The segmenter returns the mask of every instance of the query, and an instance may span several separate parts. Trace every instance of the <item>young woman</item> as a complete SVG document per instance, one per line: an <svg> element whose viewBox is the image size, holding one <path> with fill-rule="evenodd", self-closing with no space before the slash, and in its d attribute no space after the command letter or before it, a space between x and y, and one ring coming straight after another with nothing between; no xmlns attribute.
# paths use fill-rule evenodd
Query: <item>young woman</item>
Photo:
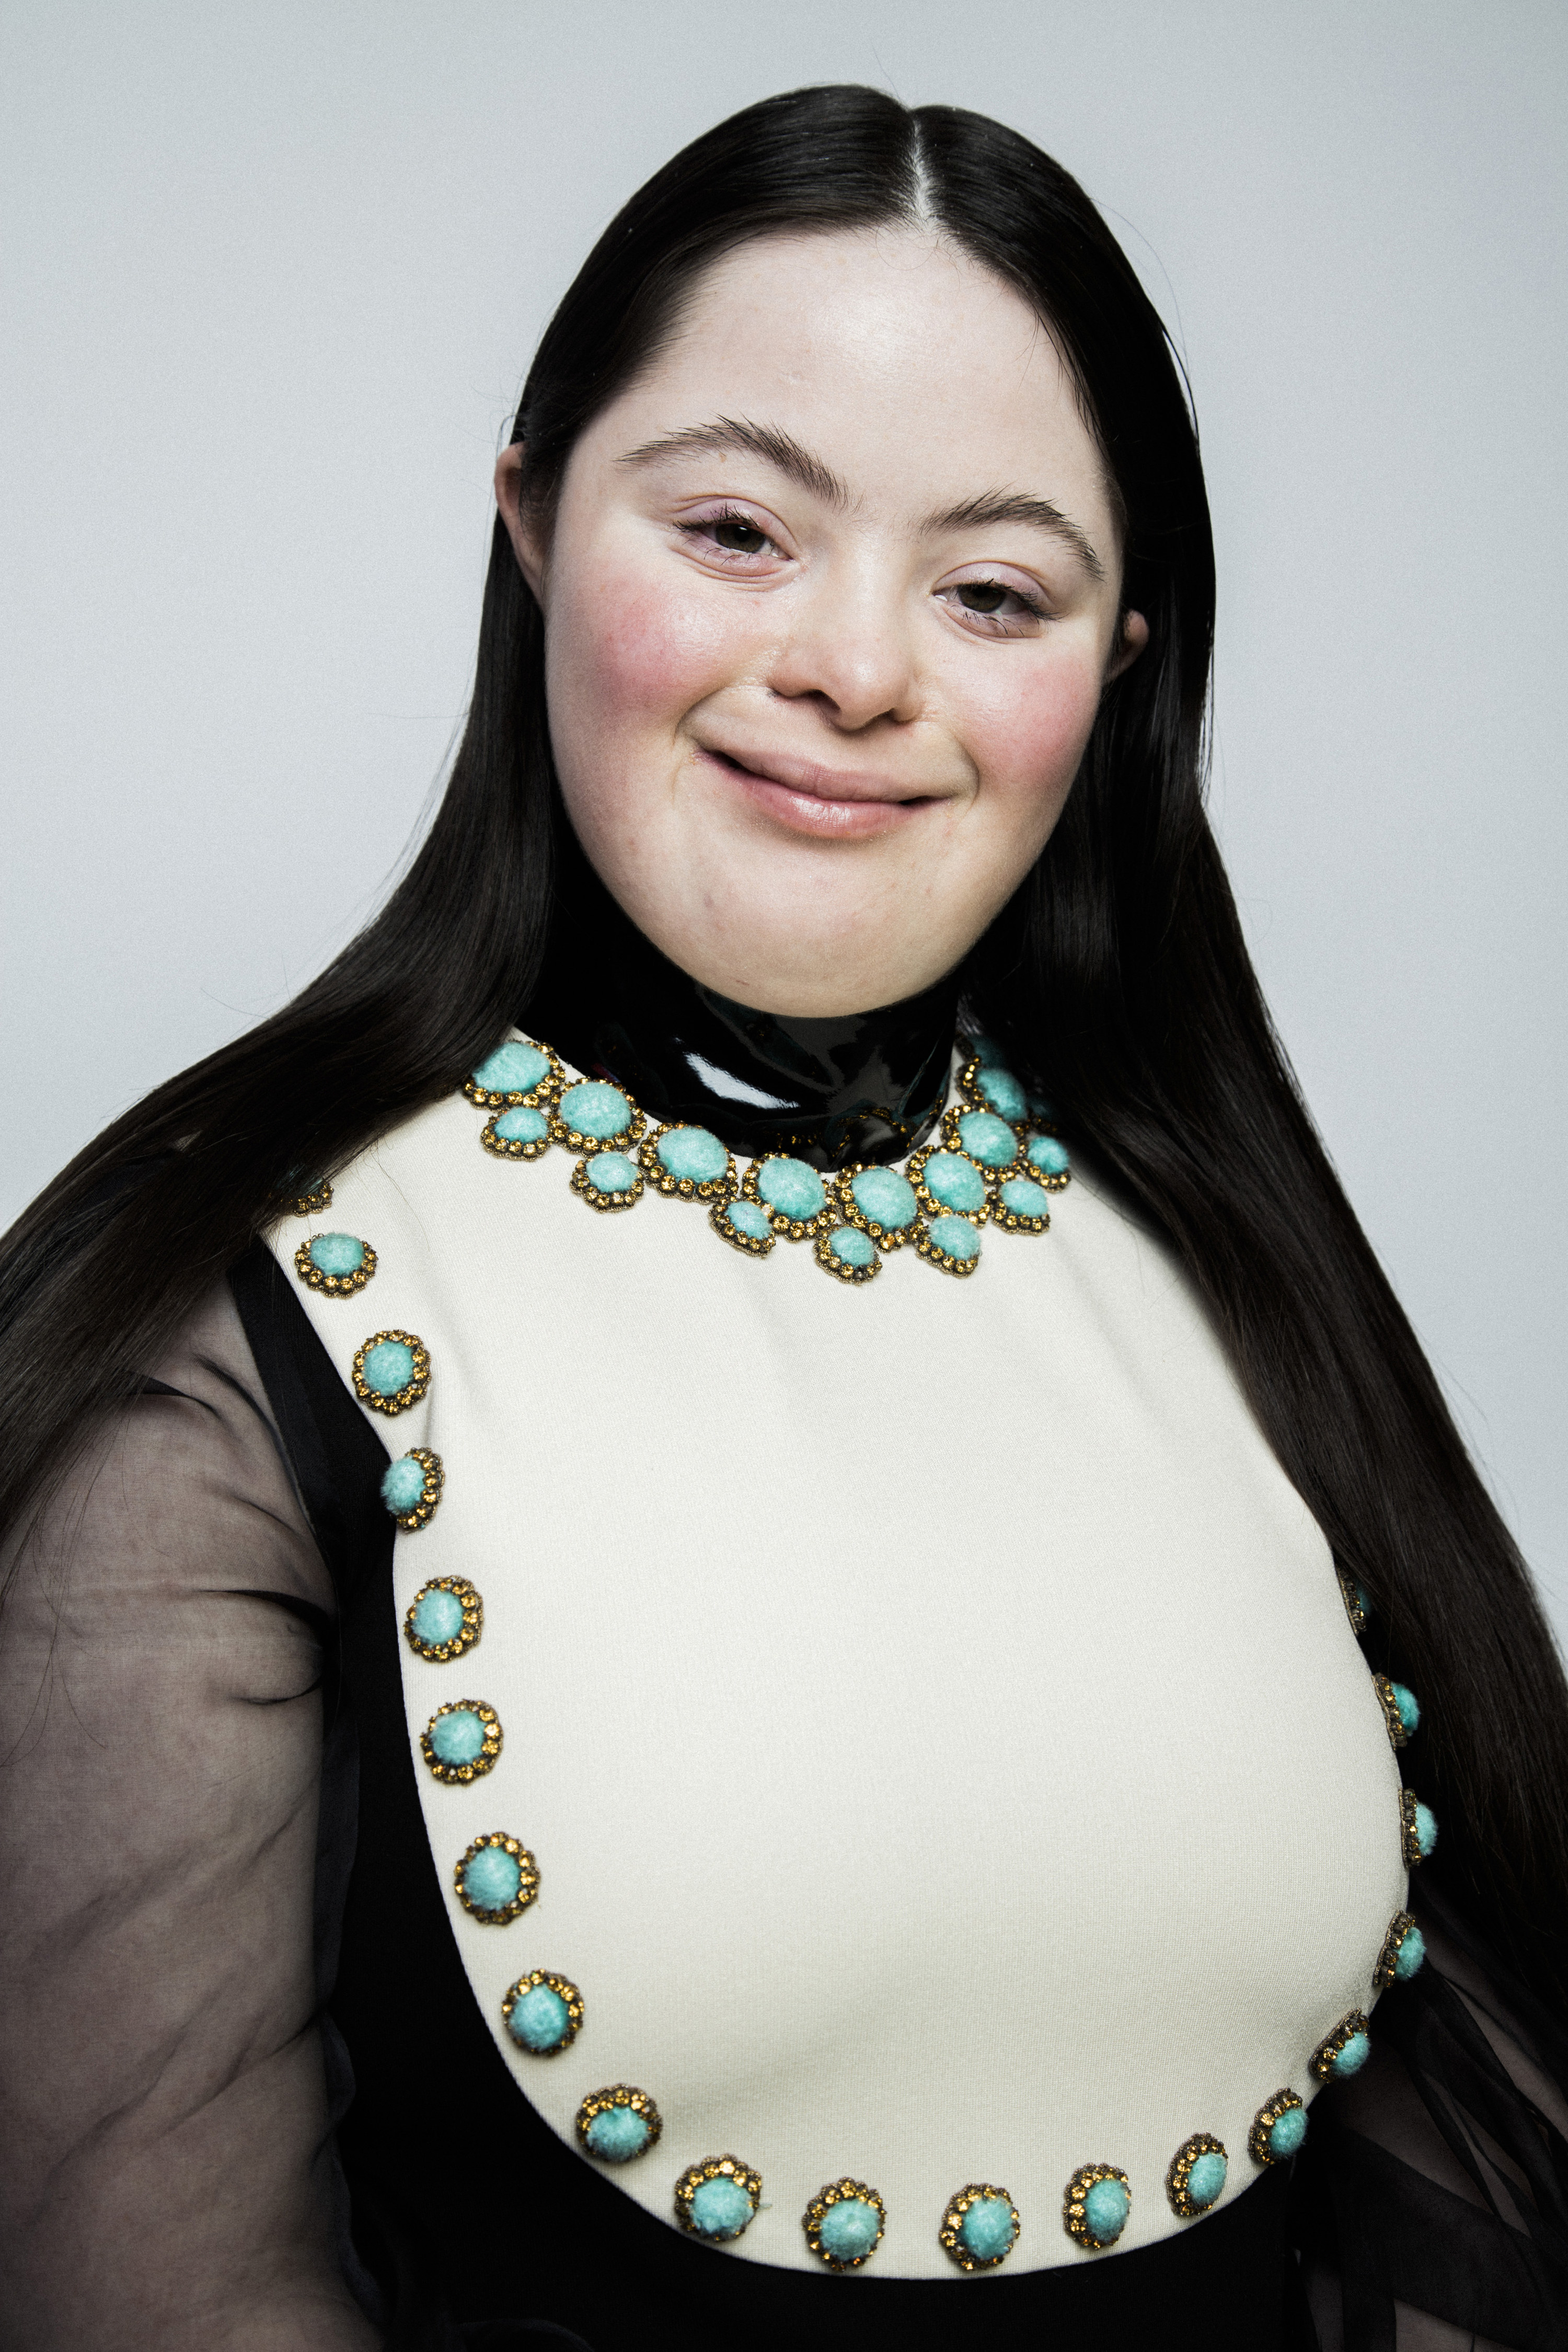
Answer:
<svg viewBox="0 0 1568 2352"><path fill-rule="evenodd" d="M504 457L470 722L431 837L382 916L285 1012L141 1105L58 1180L8 1243L5 1402L7 2104L5 2343L43 2347L823 2346L1550 2346L1568 2340L1563 1676L1529 1583L1316 1139L1263 1008L1201 802L1213 557L1194 432L1161 324L1097 213L1059 167L994 121L847 87L753 107L682 152L611 224L544 335Z"/></svg>

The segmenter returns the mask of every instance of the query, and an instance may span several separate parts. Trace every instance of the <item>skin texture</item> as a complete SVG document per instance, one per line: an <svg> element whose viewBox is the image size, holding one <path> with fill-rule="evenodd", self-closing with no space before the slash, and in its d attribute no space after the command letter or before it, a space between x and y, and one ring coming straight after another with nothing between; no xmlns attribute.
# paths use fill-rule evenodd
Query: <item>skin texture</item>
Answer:
<svg viewBox="0 0 1568 2352"><path fill-rule="evenodd" d="M894 1003L936 982L963 959L1036 860L1067 802L1106 684L1147 642L1142 616L1120 612L1121 552L1102 464L1051 337L1020 297L935 232L900 229L755 240L709 272L668 347L590 426L572 454L550 537L520 506L520 452L502 456L496 491L519 561L545 613L547 689L553 749L568 812L593 866L633 920L682 969L728 997L778 1014L830 1015Z"/></svg>

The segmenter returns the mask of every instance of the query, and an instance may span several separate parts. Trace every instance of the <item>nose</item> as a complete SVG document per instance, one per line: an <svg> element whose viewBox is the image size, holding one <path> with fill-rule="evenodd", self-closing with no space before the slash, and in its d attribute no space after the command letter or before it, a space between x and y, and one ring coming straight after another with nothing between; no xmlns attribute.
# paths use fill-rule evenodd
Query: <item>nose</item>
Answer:
<svg viewBox="0 0 1568 2352"><path fill-rule="evenodd" d="M816 700L832 724L847 732L858 732L879 719L909 721L918 715L921 700L913 624L905 584L868 553L860 562L832 564L801 584L789 604L787 625L768 668L770 691L787 700Z"/></svg>

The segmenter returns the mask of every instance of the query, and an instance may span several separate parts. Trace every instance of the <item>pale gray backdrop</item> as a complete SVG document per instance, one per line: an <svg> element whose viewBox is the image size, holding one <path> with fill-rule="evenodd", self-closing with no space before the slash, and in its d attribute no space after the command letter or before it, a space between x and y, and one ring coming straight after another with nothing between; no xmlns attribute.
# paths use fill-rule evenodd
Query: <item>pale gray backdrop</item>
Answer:
<svg viewBox="0 0 1568 2352"><path fill-rule="evenodd" d="M627 193L681 142L741 103L805 80L851 78L997 113L1058 155L1108 212L1186 355L1204 435L1221 573L1215 806L1256 957L1326 1139L1508 1514L1567 1627L1563 1168L1564 266L1568 13L1557 5L1205 5L1205 0L647 0L146 1L5 0L0 18L5 393L0 453L6 982L3 1221L122 1105L275 1006L365 918L423 818L466 695L489 530L488 474L533 340L586 247Z"/></svg>

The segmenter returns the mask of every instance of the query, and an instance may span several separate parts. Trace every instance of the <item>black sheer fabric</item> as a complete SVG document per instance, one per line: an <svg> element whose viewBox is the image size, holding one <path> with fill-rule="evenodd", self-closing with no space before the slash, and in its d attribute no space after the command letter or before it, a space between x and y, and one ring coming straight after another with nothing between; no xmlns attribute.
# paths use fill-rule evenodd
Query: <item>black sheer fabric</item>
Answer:
<svg viewBox="0 0 1568 2352"><path fill-rule="evenodd" d="M0 2346L20 2347L403 2347L403 2352L522 2352L522 2347L721 2346L831 2352L1138 2343L1330 2352L1446 2352L1461 2346L1568 2347L1567 2057L1558 2024L1496 1979L1474 1939L1419 1885L1433 1960L1376 2008L1372 2065L1316 2101L1306 2156L1161 2246L1043 2270L939 2284L782 2271L696 2244L662 2225L555 2138L523 2097L473 2004L425 1836L403 1717L380 1442L338 1380L272 1257L254 1250L92 1453L18 1559L0 1625L7 1904L0 1934L6 2129L0 2148L7 2267L0 2296Z"/></svg>

